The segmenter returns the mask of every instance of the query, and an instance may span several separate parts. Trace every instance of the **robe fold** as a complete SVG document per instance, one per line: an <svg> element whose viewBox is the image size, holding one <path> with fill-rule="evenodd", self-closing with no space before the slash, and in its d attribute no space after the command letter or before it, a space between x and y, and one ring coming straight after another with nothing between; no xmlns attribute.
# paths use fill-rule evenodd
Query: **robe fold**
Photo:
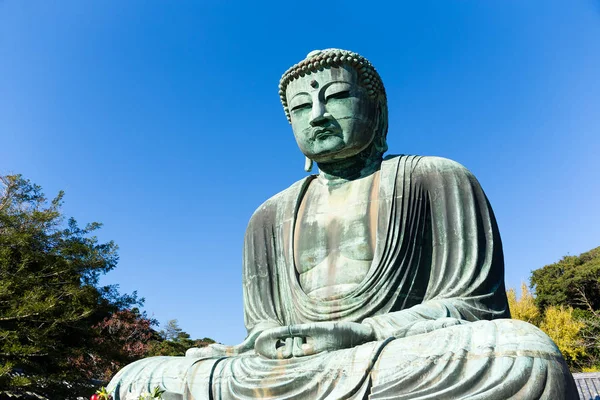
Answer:
<svg viewBox="0 0 600 400"><path fill-rule="evenodd" d="M398 156L384 159L379 171L378 210L374 259L362 283L348 293L325 299L310 298L300 287L294 257L294 229L300 203L313 176L307 177L265 202L251 217L244 240L243 279L245 324L249 334L270 327L325 321L350 321L372 325L378 340L348 349L283 360L266 359L251 352L239 356L209 359L186 360L187 375L172 386L186 399L455 399L576 399L577 393L570 373L558 349L544 333L524 322L500 319L510 318L504 284L504 263L501 243L495 218L486 197L474 176L458 163L438 157ZM118 378L122 394L127 392L128 379ZM124 375L145 375L134 368ZM146 375L152 374L152 366L145 363Z"/></svg>
<svg viewBox="0 0 600 400"><path fill-rule="evenodd" d="M362 283L351 292L330 300L311 298L300 287L294 262L293 235L298 207L312 176L298 182L269 200L255 212L249 224L245 239L243 280L246 328L250 332L266 324L286 325L322 321L342 321L363 322L367 317L382 339L392 336L415 321L451 317L467 321L486 320L509 317L504 284L504 267L501 243L493 213L479 184L470 172L456 162L436 157L400 156L385 160L381 165L375 253L371 268Z"/></svg>

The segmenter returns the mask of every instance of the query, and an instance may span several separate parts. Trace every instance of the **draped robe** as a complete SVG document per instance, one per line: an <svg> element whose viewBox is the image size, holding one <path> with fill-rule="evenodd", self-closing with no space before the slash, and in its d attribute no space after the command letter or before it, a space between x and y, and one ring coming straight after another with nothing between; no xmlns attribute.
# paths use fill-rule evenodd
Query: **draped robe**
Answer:
<svg viewBox="0 0 600 400"><path fill-rule="evenodd" d="M160 384L178 399L240 399L261 398L284 399L509 399L577 399L577 393L570 373L556 346L544 333L524 322L501 319L509 316L503 276L504 263L500 238L492 210L478 182L468 170L453 161L435 157L397 156L383 160L380 170L375 250L372 264L362 283L348 293L327 299L309 298L300 285L294 258L294 230L300 203L313 176L305 178L267 201L252 216L245 236L243 278L245 322L249 335L268 327L327 321L349 321L372 325L378 340L351 348L283 360L268 359L251 352L233 357L205 358L151 358L127 367L110 383L125 398L137 388Z"/></svg>

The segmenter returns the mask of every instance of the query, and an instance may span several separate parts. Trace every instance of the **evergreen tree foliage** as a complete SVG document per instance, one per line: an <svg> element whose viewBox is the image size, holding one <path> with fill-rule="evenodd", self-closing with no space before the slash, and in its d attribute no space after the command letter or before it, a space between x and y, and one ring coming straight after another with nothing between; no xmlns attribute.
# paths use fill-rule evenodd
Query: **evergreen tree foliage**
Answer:
<svg viewBox="0 0 600 400"><path fill-rule="evenodd" d="M551 307L569 307L573 309L573 318L583 324L579 336L586 351L574 361L574 368L589 371L600 371L600 246L577 256L566 256L557 262L533 271L530 282L531 287L535 289L536 296L535 300L540 310L545 310Z"/></svg>
<svg viewBox="0 0 600 400"><path fill-rule="evenodd" d="M557 262L533 271L531 278L531 287L535 287L536 303L542 310L549 306L558 306L563 305L593 311L600 311L600 246L578 256L566 256Z"/></svg>
<svg viewBox="0 0 600 400"><path fill-rule="evenodd" d="M581 336L586 350L585 354L579 362L582 372L596 372L600 371L600 316L598 312L592 312L588 310L574 309L573 315L578 320L582 322L584 326L581 332Z"/></svg>
<svg viewBox="0 0 600 400"><path fill-rule="evenodd" d="M168 321L164 329L159 332L160 336L167 341L172 340L170 341L176 340L183 336L188 336L179 326L177 319L173 319Z"/></svg>
<svg viewBox="0 0 600 400"><path fill-rule="evenodd" d="M53 398L69 399L78 391L78 385L85 386L90 377L103 378L82 364L82 357L93 358L102 352L103 347L100 338L104 328L103 321L108 321L113 313L141 303L135 293L128 295L119 294L116 286L98 286L99 277L114 268L118 262L117 245L111 241L102 244L94 234L102 225L94 222L81 228L73 218L66 220L61 211L64 193L60 192L50 202L43 194L41 188L18 175L0 176L0 391L28 390Z"/></svg>
<svg viewBox="0 0 600 400"><path fill-rule="evenodd" d="M187 350L193 347L203 347L216 342L213 339L207 338L192 340L190 335L181 329L176 318L168 321L164 329L160 331L158 337L151 344L148 350L147 356L183 356Z"/></svg>

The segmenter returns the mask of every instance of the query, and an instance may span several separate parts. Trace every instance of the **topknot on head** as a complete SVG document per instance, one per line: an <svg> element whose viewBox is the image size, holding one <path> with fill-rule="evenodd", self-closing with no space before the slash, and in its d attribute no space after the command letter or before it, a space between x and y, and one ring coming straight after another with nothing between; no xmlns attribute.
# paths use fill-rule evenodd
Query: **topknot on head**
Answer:
<svg viewBox="0 0 600 400"><path fill-rule="evenodd" d="M379 75L372 64L365 58L357 53L346 50L332 48L321 50L314 50L308 53L305 59L289 68L282 76L279 85L279 94L288 121L291 122L289 110L286 95L286 89L289 83L308 74L325 68L338 67L342 65L346 65L351 67L357 71L358 83L367 90L369 96L375 99L379 97L384 102L386 102L385 90L383 84Z"/></svg>

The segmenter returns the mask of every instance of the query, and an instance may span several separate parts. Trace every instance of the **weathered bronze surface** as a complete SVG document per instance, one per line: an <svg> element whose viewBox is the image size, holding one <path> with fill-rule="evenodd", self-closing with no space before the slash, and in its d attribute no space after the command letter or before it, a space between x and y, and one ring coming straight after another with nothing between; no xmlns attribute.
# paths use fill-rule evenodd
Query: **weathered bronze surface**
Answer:
<svg viewBox="0 0 600 400"><path fill-rule="evenodd" d="M252 216L245 237L243 274L245 321L249 336L237 346L212 345L207 348L189 350L186 357L155 357L128 365L112 380L109 389L115 392L115 399L136 399L140 392L158 386L166 390L165 399L237 399L258 398L293 399L577 399L574 381L557 347L543 332L525 322L510 320L505 290L502 247L494 214L476 178L457 162L437 157L382 156L387 149L387 105L384 87L374 67L359 54L335 49L315 51L284 74L280 86L280 97L300 149L307 158L307 168L316 162L320 170L266 201Z"/></svg>

